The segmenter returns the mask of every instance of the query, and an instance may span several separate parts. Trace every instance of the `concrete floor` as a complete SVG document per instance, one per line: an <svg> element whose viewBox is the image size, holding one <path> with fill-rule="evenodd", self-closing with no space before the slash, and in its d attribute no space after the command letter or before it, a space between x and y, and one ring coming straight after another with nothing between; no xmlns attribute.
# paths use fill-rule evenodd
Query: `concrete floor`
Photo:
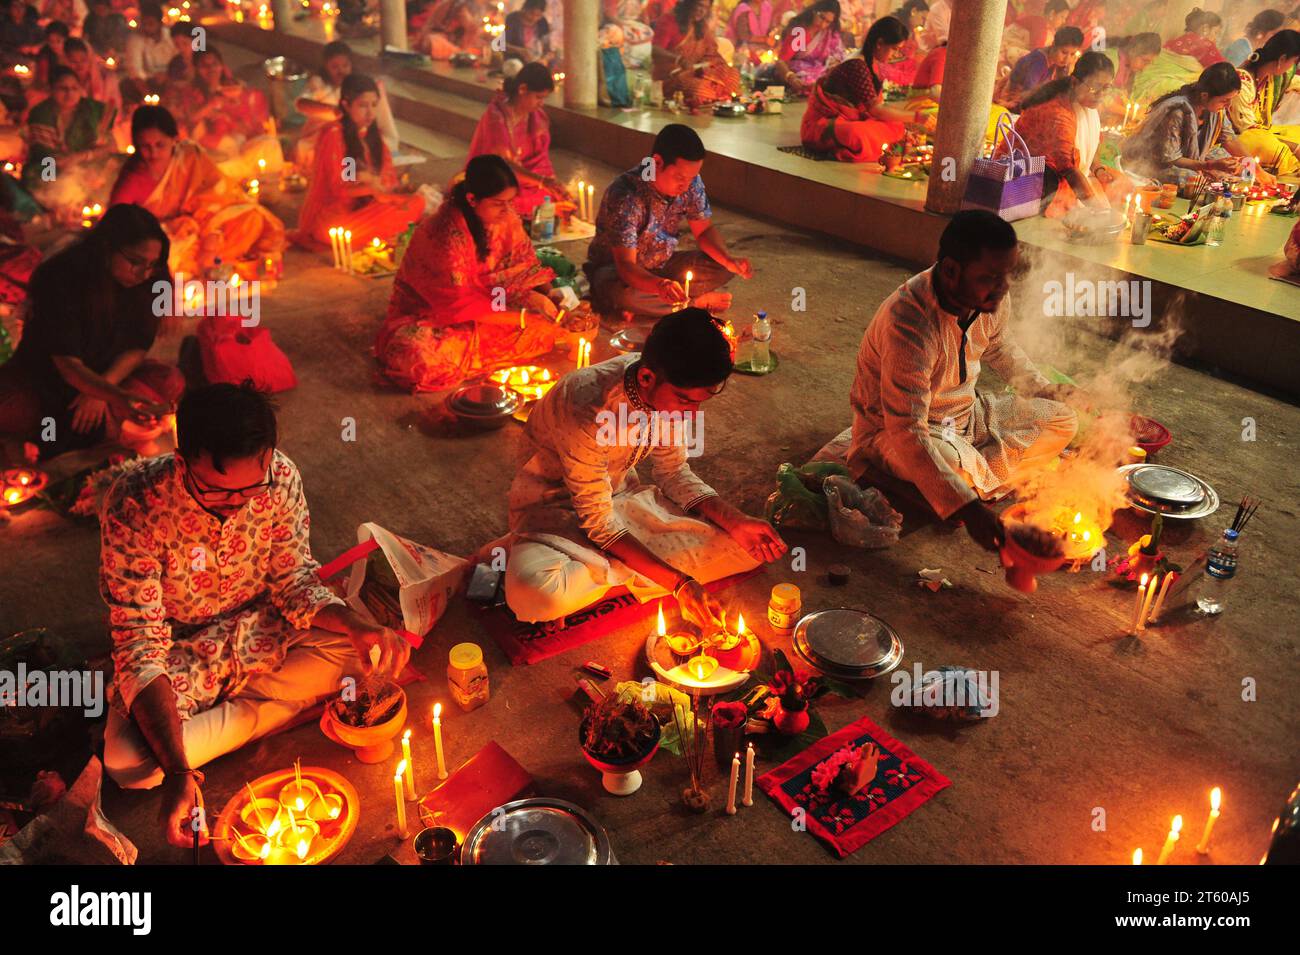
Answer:
<svg viewBox="0 0 1300 955"><path fill-rule="evenodd" d="M847 860L851 863L1125 863L1136 845L1155 853L1175 812L1199 835L1210 786L1226 791L1211 862L1255 863L1266 848L1271 820L1300 774L1297 752L1297 597L1293 585L1300 548L1296 464L1300 409L1178 366L1166 366L1131 387L1132 408L1169 424L1175 439L1160 459L1202 475L1228 502L1249 491L1266 499L1248 534L1226 614L1207 623L1179 610L1139 642L1124 637L1133 594L1113 590L1103 575L1057 573L1031 598L1007 588L994 559L957 530L910 523L897 547L872 554L847 549L816 533L786 535L808 551L806 572L771 567L725 596L752 621L763 621L767 591L779 580L799 583L807 610L836 606L866 607L893 624L906 644L904 667L960 664L1001 674L1001 712L985 724L956 729L890 707L888 684L870 686L860 698L824 697L816 706L832 731L866 714L954 781L950 788ZM505 529L505 489L528 453L520 426L452 440L423 427L436 399L403 395L378 382L368 349L387 299L390 281L347 278L295 250L287 257L286 280L265 305L264 323L295 364L301 387L280 399L283 448L301 467L313 516L313 550L324 561L354 542L356 524L370 520L426 544L465 555ZM409 687L412 714L427 715L435 699L450 705L444 676L449 645L467 640L482 644L492 678L492 700L470 715L450 707L445 726L449 766L457 765L493 739L534 775L537 791L586 805L605 826L623 863L821 863L835 858L810 835L793 833L780 810L764 797L735 817L686 815L677 798L687 776L683 763L663 752L647 767L643 790L626 800L606 795L576 746L576 666L593 657L611 666L617 680L644 676L641 624L531 667L514 668L458 601L413 658L428 681ZM733 283L738 321L762 307L773 317L780 370L764 380L738 376L708 408L708 441L697 471L739 506L760 513L780 461L802 462L851 421L847 398L858 340L879 302L908 274L903 267L820 238L716 209L729 245L754 260L756 277ZM91 658L106 653L105 612L97 593L97 532L34 509L1 530L0 631L43 626ZM369 864L389 852L414 860L394 834L390 765L363 766L310 725L250 745L208 766L207 801L219 809L244 781L301 759L345 772L362 794L361 825L339 861ZM138 845L143 864L186 861L158 837L158 796L105 785L104 811ZM1060 319L1054 344L1034 354L1084 379L1117 363L1116 345L1093 336L1086 319ZM1174 558L1189 561L1232 515L1227 503L1217 517L1167 532ZM437 159L416 168L418 178L444 182L460 165L454 142L424 138ZM941 567L955 586L935 594L918 589L914 576L921 567ZM427 724L415 721L420 780L434 778ZM1110 535L1111 548L1134 541L1144 525L1121 513ZM854 568L848 588L828 587L824 570L839 561ZM578 155L558 154L560 176L596 167ZM1047 321L1025 307L1018 318L1039 339ZM790 312L791 286L807 288L808 311ZM51 754L48 764L75 769L79 753ZM339 439L345 415L358 422L355 444ZM1258 702L1241 701L1245 678L1258 681ZM1257 422L1257 441L1239 440L1245 416ZM711 776L715 807L725 798L725 778ZM767 649L790 645L762 629ZM1175 861L1196 861L1186 839ZM604 168L595 175L601 188L617 170ZM1096 807L1105 809L1105 830L1095 830Z"/></svg>

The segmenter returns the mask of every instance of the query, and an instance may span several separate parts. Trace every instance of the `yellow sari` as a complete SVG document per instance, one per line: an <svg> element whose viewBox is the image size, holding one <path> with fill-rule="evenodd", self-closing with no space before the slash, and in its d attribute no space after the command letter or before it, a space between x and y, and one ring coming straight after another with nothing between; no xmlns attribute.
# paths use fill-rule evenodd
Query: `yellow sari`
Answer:
<svg viewBox="0 0 1300 955"><path fill-rule="evenodd" d="M1300 161L1296 158L1290 144L1300 142L1300 127L1276 125L1272 124L1274 83L1270 80L1259 84L1247 70L1239 69L1238 74L1242 82L1241 90L1229 106L1229 116L1238 131L1238 139L1249 154L1257 158L1262 166L1281 176L1290 176L1300 172Z"/></svg>

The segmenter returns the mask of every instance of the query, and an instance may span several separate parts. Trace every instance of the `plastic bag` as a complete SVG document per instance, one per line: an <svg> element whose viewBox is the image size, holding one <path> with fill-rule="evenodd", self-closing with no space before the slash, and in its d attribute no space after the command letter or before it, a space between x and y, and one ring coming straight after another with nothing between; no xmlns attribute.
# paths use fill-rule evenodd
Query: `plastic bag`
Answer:
<svg viewBox="0 0 1300 955"><path fill-rule="evenodd" d="M830 524L833 537L838 543L869 549L886 548L897 542L901 529L902 515L894 511L882 493L876 488L861 488L846 476L833 475L826 478L823 484L823 492L828 503Z"/></svg>
<svg viewBox="0 0 1300 955"><path fill-rule="evenodd" d="M239 318L213 315L200 320L197 333L202 367L205 378L212 383L225 382L237 384L249 379L261 390L276 393L297 387L296 377L288 358L273 342L268 330L263 327L243 327Z"/></svg>
<svg viewBox="0 0 1300 955"><path fill-rule="evenodd" d="M790 463L782 463L777 470L777 488L767 499L765 515L767 520L777 526L801 529L825 530L828 526L827 500L819 491L827 472L848 474L844 467L828 462L819 462L796 468Z"/></svg>

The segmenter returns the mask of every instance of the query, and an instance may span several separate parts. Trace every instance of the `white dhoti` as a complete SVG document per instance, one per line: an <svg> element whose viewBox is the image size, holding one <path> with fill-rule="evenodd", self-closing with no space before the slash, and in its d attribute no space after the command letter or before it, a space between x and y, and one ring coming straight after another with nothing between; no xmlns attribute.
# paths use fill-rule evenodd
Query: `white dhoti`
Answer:
<svg viewBox="0 0 1300 955"><path fill-rule="evenodd" d="M505 592L508 605L520 621L539 622L560 619L595 602L616 586L624 585L642 602L666 595L666 591L591 544L556 534L530 533L516 535L509 552L505 578ZM613 496L613 510L627 525L634 536L663 561L706 584L754 568L759 564L716 524L687 515L651 484Z"/></svg>
<svg viewBox="0 0 1300 955"><path fill-rule="evenodd" d="M233 696L182 721L183 742L189 765L196 768L278 729L319 700L339 691L343 676L360 674L360 660L348 637L314 628L300 631L288 639L284 661L277 669L252 675ZM112 707L106 728L104 762L109 775L123 788L153 789L163 781L163 773L154 755L133 721Z"/></svg>

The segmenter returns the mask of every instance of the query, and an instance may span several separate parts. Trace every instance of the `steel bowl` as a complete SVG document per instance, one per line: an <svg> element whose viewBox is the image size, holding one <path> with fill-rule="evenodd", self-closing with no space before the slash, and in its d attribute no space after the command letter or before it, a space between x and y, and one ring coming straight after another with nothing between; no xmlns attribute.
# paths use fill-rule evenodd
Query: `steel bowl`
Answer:
<svg viewBox="0 0 1300 955"><path fill-rule="evenodd" d="M493 810L478 821L465 838L460 856L462 865L610 865L617 864L605 829L587 811L572 803L554 798L531 798L512 802Z"/></svg>
<svg viewBox="0 0 1300 955"><path fill-rule="evenodd" d="M489 428L499 427L512 417L524 402L523 396L511 389L489 383L477 383L461 387L448 396L446 403L447 410L458 419L478 427Z"/></svg>
<svg viewBox="0 0 1300 955"><path fill-rule="evenodd" d="M849 680L873 679L893 671L902 660L904 648L900 637L888 623L862 610L846 608L837 608L810 613L799 620L792 635L792 643L797 656L827 675Z"/></svg>
<svg viewBox="0 0 1300 955"><path fill-rule="evenodd" d="M1128 502L1131 506L1148 513L1160 514L1173 519L1190 520L1202 518L1216 512L1221 504L1218 494L1208 483L1188 472L1164 465L1142 463L1120 467L1119 472L1126 478Z"/></svg>

